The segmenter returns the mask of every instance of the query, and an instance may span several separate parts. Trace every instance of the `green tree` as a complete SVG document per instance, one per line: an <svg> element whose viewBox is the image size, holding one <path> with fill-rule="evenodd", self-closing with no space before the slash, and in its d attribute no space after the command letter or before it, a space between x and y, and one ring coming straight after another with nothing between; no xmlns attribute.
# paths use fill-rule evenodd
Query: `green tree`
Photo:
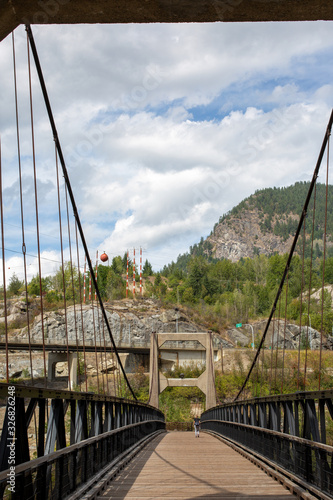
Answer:
<svg viewBox="0 0 333 500"><path fill-rule="evenodd" d="M208 269L208 265L204 258L201 256L199 257L194 257L189 263L188 268L189 272L187 281L189 286L192 288L195 297L197 298L201 297L202 292L203 280L206 274Z"/></svg>
<svg viewBox="0 0 333 500"><path fill-rule="evenodd" d="M127 252L125 252L123 257L122 260L122 264L123 272L126 272L127 268ZM133 264L132 263L130 259L128 257L128 264L129 266Z"/></svg>
<svg viewBox="0 0 333 500"><path fill-rule="evenodd" d="M195 295L193 290L192 287L188 287L183 291L182 298L182 302L187 303L193 303L195 300Z"/></svg>
<svg viewBox="0 0 333 500"><path fill-rule="evenodd" d="M280 284L288 257L288 255L282 255L276 254L269 258L268 271L266 280L268 288L272 289L276 288Z"/></svg>
<svg viewBox="0 0 333 500"><path fill-rule="evenodd" d="M118 300L124 298L126 294L125 282L120 275L116 274L112 268L109 268L106 278L105 294L107 299L112 300Z"/></svg>
<svg viewBox="0 0 333 500"><path fill-rule="evenodd" d="M39 295L41 294L40 285L40 281L38 273L35 277L33 277L28 285L28 293L31 295ZM41 279L42 290L42 293L50 291L52 288L52 280L50 276Z"/></svg>
<svg viewBox="0 0 333 500"><path fill-rule="evenodd" d="M157 287L161 284L162 281L160 273L157 273L154 281L154 286Z"/></svg>
<svg viewBox="0 0 333 500"><path fill-rule="evenodd" d="M146 258L146 260L144 264L142 272L144 277L152 276L153 275L153 271L152 266Z"/></svg>
<svg viewBox="0 0 333 500"><path fill-rule="evenodd" d="M63 295L65 291L66 300L70 300L74 299L78 300L79 296L79 274L76 266L72 266L71 262L66 262L64 265L64 269L62 269L62 265L56 273L53 279L53 287L55 291Z"/></svg>
<svg viewBox="0 0 333 500"><path fill-rule="evenodd" d="M15 272L11 277L9 282L8 291L9 292L14 295L17 295L22 287L24 286L24 282L20 280L19 279L16 275Z"/></svg>
<svg viewBox="0 0 333 500"><path fill-rule="evenodd" d="M112 266L112 269L116 274L121 275L123 271L123 262L121 257L119 256L117 256L113 258L111 268Z"/></svg>

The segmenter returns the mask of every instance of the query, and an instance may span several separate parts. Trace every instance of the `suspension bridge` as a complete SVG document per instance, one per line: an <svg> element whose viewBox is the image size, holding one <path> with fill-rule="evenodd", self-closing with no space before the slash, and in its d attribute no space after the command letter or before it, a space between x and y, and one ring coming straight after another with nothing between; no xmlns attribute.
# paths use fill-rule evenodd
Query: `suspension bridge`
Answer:
<svg viewBox="0 0 333 500"><path fill-rule="evenodd" d="M201 418L200 439L187 432L167 433L165 418L155 403L161 381L155 365L149 403L138 401L121 361L106 314L78 212L31 27L27 25L28 106L30 114L30 155L26 150L26 136L23 155L17 77L15 38L12 34L16 137L13 163L3 164L1 149L10 147L2 136L0 144L0 206L2 277L1 299L5 321L1 348L6 358L6 381L1 383L0 498L38 499L139 498L160 499L228 498L279 499L289 498L324 499L333 498L333 449L330 434L333 416L332 377L323 362L323 346L325 334L324 313L325 261L330 242L327 237L327 195L325 215L316 213L316 183L321 167L326 173L326 194L328 190L330 162L329 151L333 112L330 116L296 233L265 329L245 380L233 402L216 402L211 394ZM33 257L37 265L39 286L39 310L42 328L42 341L39 345L44 365L43 378L34 378L34 343L31 337L32 319L27 306L24 348L29 356L30 379L23 384L9 379L9 368L13 351L21 349L13 339L13 332L8 321L8 260L13 253L19 255L24 279L24 300L29 303L27 262ZM47 275L46 258L48 224L54 238L56 226L62 275L64 322L63 347L70 365L70 352L77 351L79 380L77 390L54 389L47 377L46 354L48 350L45 321L47 305L43 292L43 277ZM308 341L302 351L299 343L296 366L287 366L286 348L287 300L290 287L289 273L297 258L301 259L299 299L301 328L309 324L312 291L314 227L322 229L323 256L321 306L321 340L317 355L317 390L308 390L313 374L308 365ZM94 312L94 349L102 364L111 359L117 369L97 373L94 391L88 387L85 369L91 345L86 344L83 305L82 261L86 259L96 296L92 304ZM45 174L36 154L37 139L35 133L36 112L33 96L32 59L50 124L50 164L47 169L48 180L52 176L53 189L46 202L39 195ZM4 180L16 163L18 202L15 207L9 201ZM70 342L66 316L68 307L74 308L76 342ZM272 326L283 340L266 346L267 331ZM288 379L291 375L297 380L297 393L288 393ZM210 366L206 376L211 391L214 372L212 361L207 361ZM269 380L270 395L262 393L263 379ZM34 194L28 198L24 183L28 181ZM69 262L70 280L65 279L65 261ZM20 242L10 228L20 228ZM310 267L305 265L305 255L310 255ZM72 387L70 370L67 383ZM54 212L59 222L54 223Z"/></svg>

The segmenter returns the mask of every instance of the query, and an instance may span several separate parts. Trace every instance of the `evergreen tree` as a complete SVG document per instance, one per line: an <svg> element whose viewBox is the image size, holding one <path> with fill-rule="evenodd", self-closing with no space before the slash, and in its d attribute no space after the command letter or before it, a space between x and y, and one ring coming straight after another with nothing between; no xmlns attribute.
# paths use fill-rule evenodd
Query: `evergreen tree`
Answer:
<svg viewBox="0 0 333 500"><path fill-rule="evenodd" d="M144 277L152 276L153 275L153 271L152 266L146 258L142 271Z"/></svg>

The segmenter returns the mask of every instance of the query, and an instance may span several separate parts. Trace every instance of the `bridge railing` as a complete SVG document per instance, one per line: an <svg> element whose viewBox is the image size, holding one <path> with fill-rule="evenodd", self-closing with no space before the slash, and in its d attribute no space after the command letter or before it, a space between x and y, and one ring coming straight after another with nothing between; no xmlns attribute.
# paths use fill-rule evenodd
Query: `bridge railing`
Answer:
<svg viewBox="0 0 333 500"><path fill-rule="evenodd" d="M0 443L1 470L0 475L0 498L12 498L11 494L15 491L15 498L40 500L55 499L62 499L84 485L91 478L102 471L113 467L133 448L157 432L165 429L164 414L157 409L144 403L115 397L67 391L58 391L0 384L0 398L6 399L6 408L2 428ZM32 431L37 433L37 449L32 457L29 443Z"/></svg>
<svg viewBox="0 0 333 500"><path fill-rule="evenodd" d="M333 447L326 444L327 436L327 427L332 425L333 411L332 399L333 391L321 391L319 392L306 392L246 400L214 407L202 414L202 429L214 432L240 447L251 455L259 456L269 465L291 477L308 490L316 494L320 493L333 494ZM332 436L328 438L332 443Z"/></svg>

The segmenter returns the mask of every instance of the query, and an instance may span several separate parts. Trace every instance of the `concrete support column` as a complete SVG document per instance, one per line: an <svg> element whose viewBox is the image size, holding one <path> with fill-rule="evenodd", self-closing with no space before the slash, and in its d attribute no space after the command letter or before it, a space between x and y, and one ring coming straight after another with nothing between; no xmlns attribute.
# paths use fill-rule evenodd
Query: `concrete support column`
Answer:
<svg viewBox="0 0 333 500"><path fill-rule="evenodd" d="M114 429L116 429L120 428L122 424L121 419L121 403L117 403L119 402L115 403L115 414Z"/></svg>
<svg viewBox="0 0 333 500"><path fill-rule="evenodd" d="M77 368L78 364L78 357L77 352L70 352L69 355L69 369L71 385L70 389L74 389L74 387L78 385L78 372Z"/></svg>
<svg viewBox="0 0 333 500"><path fill-rule="evenodd" d="M214 358L212 332L207 332L206 355L206 370L207 374L206 379L206 410L216 406L216 398L215 381Z"/></svg>
<svg viewBox="0 0 333 500"><path fill-rule="evenodd" d="M54 381L56 377L55 372L55 368L57 363L62 362L68 362L67 353L61 352L50 352L48 355L48 377L47 377L49 381ZM72 389L78 384L77 361L77 353L71 352L69 354L69 362L68 371L70 375L71 385L68 389Z"/></svg>
<svg viewBox="0 0 333 500"><path fill-rule="evenodd" d="M150 396L149 399L149 404L158 408L159 406L159 381L158 358L158 342L157 335L154 331L151 336L150 357L150 385L149 392Z"/></svg>

